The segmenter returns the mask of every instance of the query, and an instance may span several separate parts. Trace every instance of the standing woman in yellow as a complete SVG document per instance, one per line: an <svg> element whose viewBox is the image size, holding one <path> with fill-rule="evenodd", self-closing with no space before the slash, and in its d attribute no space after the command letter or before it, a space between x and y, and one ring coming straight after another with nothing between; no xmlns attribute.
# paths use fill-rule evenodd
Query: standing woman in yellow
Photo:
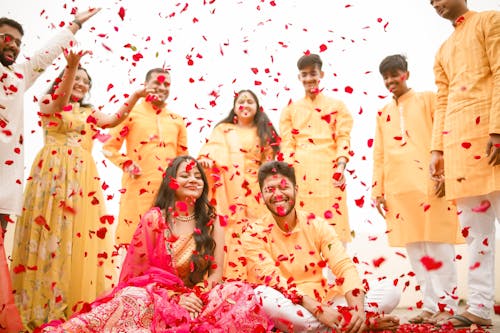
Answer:
<svg viewBox="0 0 500 333"><path fill-rule="evenodd" d="M303 56L298 60L297 65L299 71L298 78L303 85L306 95L301 99L289 104L282 112L280 122L280 134L282 138L281 150L286 161L294 166L298 185L300 189L297 198L298 204L305 210L327 219L328 223L333 224L343 244L351 240L346 199L344 170L348 161L350 148L350 134L353 122L351 115L343 102L325 95L319 87L320 81L324 76L322 69L322 61L317 54L308 54Z"/></svg>
<svg viewBox="0 0 500 333"><path fill-rule="evenodd" d="M260 217L266 212L266 208L262 200L256 174L261 164L273 159L279 149L279 141L277 133L270 120L259 104L256 94L250 90L241 90L236 94L230 114L217 124L207 142L201 149L199 155L200 164L205 168L211 168L209 178L215 179L212 189L213 198L216 202L217 213L228 223L225 231L226 250L227 248L224 276L228 278L245 278L245 269L240 259L242 253L239 249L239 239L243 228L248 221Z"/></svg>
<svg viewBox="0 0 500 333"><path fill-rule="evenodd" d="M91 86L91 79L86 70L79 66L80 59L86 52L75 53L70 51L65 53L67 67L53 84L46 96L41 98L40 110L45 142L44 146L35 158L25 191L23 212L16 224L12 268L12 278L15 297L24 324L29 331L48 321L61 318L65 319L84 303L91 301L112 285L114 268L112 264L113 239L108 225L102 223L101 217L105 215L105 205L95 161L92 156L92 141L98 127L102 128L115 126L125 119L131 103L146 92L141 90L132 95L116 113L110 115L102 113L83 101Z"/></svg>

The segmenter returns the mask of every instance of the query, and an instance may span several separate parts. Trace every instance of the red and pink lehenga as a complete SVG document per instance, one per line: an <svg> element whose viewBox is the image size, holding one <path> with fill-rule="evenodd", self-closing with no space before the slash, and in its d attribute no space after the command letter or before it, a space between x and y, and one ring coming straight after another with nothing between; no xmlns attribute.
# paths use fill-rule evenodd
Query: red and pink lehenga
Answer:
<svg viewBox="0 0 500 333"><path fill-rule="evenodd" d="M4 232L0 226L0 333L5 333L21 331L23 327L19 313L14 303L14 299L7 260L5 255L4 242Z"/></svg>
<svg viewBox="0 0 500 333"><path fill-rule="evenodd" d="M109 293L101 297L64 323L52 322L40 328L40 332L187 332L268 332L273 326L257 301L251 286L242 282L221 283L209 291L202 291L202 286L198 285L193 288L187 288L183 280L188 275L190 267L190 257L195 246L192 235L173 236L159 208L153 208L144 215L131 243L122 269L118 286ZM204 308L197 318L192 319L188 311L178 305L179 294L194 291L204 302Z"/></svg>

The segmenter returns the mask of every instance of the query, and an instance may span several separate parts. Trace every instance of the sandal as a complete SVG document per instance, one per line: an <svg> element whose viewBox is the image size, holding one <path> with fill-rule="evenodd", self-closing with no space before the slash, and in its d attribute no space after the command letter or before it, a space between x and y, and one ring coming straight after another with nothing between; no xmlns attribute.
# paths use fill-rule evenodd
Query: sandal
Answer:
<svg viewBox="0 0 500 333"><path fill-rule="evenodd" d="M435 315L432 312L425 310L419 314L409 319L408 322L414 324L420 324L425 322L431 318Z"/></svg>
<svg viewBox="0 0 500 333"><path fill-rule="evenodd" d="M442 327L448 325L453 327L454 328L468 328L472 326L472 325L479 326L487 328L491 328L492 324L491 320L487 320L483 319L482 318L483 322L476 322L463 315L458 315L458 314L449 317L437 323L436 322L436 326L440 326Z"/></svg>

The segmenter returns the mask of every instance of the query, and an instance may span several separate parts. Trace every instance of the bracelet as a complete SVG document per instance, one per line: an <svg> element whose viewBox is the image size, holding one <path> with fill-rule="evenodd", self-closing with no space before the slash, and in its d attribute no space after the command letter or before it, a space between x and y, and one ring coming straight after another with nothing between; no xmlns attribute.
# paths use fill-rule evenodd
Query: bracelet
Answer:
<svg viewBox="0 0 500 333"><path fill-rule="evenodd" d="M73 23L77 25L78 25L79 29L83 28L82 27L82 22L80 20L76 19L75 19L71 22Z"/></svg>

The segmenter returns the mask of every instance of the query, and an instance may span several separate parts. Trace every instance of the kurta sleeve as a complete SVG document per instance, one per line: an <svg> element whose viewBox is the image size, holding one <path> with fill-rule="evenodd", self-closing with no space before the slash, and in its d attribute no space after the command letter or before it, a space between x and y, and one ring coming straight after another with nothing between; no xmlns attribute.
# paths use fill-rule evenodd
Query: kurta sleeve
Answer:
<svg viewBox="0 0 500 333"><path fill-rule="evenodd" d="M349 161L350 141L350 133L352 129L353 125L353 119L345 104L342 102L340 102L335 126L335 138L337 145L337 154L336 159L344 157Z"/></svg>
<svg viewBox="0 0 500 333"><path fill-rule="evenodd" d="M382 123L380 122L382 113L379 114L381 115L377 114L375 136L374 140L373 161L373 168L372 191L372 198L375 199L384 195L385 192L384 187L384 145L382 131Z"/></svg>
<svg viewBox="0 0 500 333"><path fill-rule="evenodd" d="M229 163L228 149L225 138L224 131L225 126L222 124L218 124L213 130L208 140L202 147L199 153L199 157L203 156L208 158L215 162L215 166L228 166L230 162Z"/></svg>
<svg viewBox="0 0 500 333"><path fill-rule="evenodd" d="M436 108L434 114L434 118L432 135L431 146L431 151L443 151L443 136L445 117L447 107L448 103L449 81L447 76L440 62L439 55L439 51L434 65L435 82L437 86L438 90L436 100Z"/></svg>
<svg viewBox="0 0 500 333"><path fill-rule="evenodd" d="M180 122L180 128L178 133L177 148L177 156L187 155L188 153L187 129L185 123L183 119L181 119Z"/></svg>
<svg viewBox="0 0 500 333"><path fill-rule="evenodd" d="M273 260L269 243L269 233L264 229L262 225L254 224L242 233L242 242L247 262L247 274L249 282L252 283L262 284L276 288L283 288L286 290L290 290L287 280L276 266L275 260Z"/></svg>
<svg viewBox="0 0 500 333"><path fill-rule="evenodd" d="M351 259L346 252L343 244L338 237L333 227L324 221L316 219L314 222L315 224L316 234L319 239L319 244L321 251L323 257L327 260L328 266L336 277L343 279L342 285L340 286L344 294L350 291L357 290L364 291L364 288L356 267Z"/></svg>
<svg viewBox="0 0 500 333"><path fill-rule="evenodd" d="M132 128L133 125L132 118L130 117L117 126L109 130L111 137L107 140L103 146L103 154L114 164L119 168L123 168L123 163L131 159L125 153L121 153L120 151L123 144L126 141L128 134Z"/></svg>
<svg viewBox="0 0 500 333"><path fill-rule="evenodd" d="M491 134L500 134L500 12L494 10L489 18L489 20L485 29L485 43L486 53L490 66L490 70L492 74L492 83L493 85L491 106L489 120L490 127L488 132Z"/></svg>
<svg viewBox="0 0 500 333"><path fill-rule="evenodd" d="M292 109L289 105L283 109L280 118L280 122L279 124L281 140L281 151L285 160L289 163L292 163L294 160L293 155L296 149L296 142L293 133L293 124L291 115Z"/></svg>
<svg viewBox="0 0 500 333"><path fill-rule="evenodd" d="M24 72L26 85L26 91L35 81L52 62L58 55L62 53L62 48L68 48L75 40L73 33L67 29L63 29L54 36L39 50L31 57L28 62L21 64L24 68Z"/></svg>

